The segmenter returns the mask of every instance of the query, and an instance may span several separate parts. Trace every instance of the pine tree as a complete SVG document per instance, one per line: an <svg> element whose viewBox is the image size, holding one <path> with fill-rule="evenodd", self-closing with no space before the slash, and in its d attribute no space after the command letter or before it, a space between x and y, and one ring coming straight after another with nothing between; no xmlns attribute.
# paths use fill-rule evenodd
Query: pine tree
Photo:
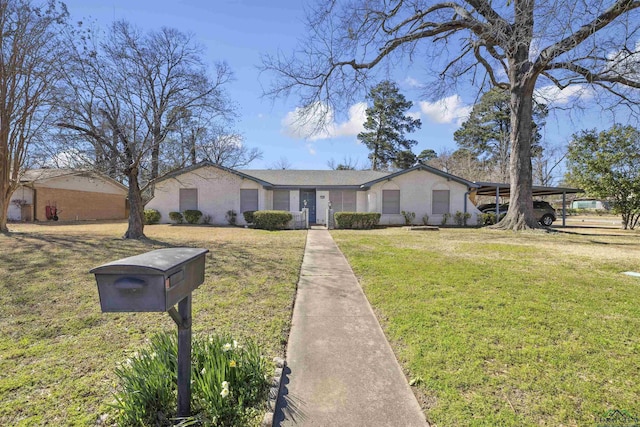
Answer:
<svg viewBox="0 0 640 427"><path fill-rule="evenodd" d="M413 103L405 99L394 82L388 81L383 81L371 89L367 97L373 105L366 110L367 119L364 125L365 131L360 133L357 137L371 152L369 156L373 170L387 170L391 165L400 166L406 166L406 152L416 145L417 141L404 138L406 133L412 132L421 127L421 121L405 115L406 111L412 107Z"/></svg>

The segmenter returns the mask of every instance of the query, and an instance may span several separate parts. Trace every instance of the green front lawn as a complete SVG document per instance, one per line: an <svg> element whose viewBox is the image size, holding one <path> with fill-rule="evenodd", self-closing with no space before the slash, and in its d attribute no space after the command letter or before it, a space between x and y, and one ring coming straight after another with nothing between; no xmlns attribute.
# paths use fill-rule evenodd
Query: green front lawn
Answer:
<svg viewBox="0 0 640 427"><path fill-rule="evenodd" d="M403 229L368 231L333 231L332 235L349 260L395 351L409 378L415 382L429 421L439 426L523 426L527 425L570 426L594 426L604 411L618 409L640 416L640 279L619 274L624 271L640 271L640 236L636 233L619 233L610 230L598 235L495 232L488 230L444 229L438 232L420 232Z"/></svg>
<svg viewBox="0 0 640 427"><path fill-rule="evenodd" d="M105 404L113 400L114 368L133 354L154 333L162 330L175 331L176 327L167 313L101 313L96 284L90 269L109 261L163 247L184 246L208 248L205 283L193 294L193 334L228 333L239 341L252 338L262 346L266 357L283 356L290 323L291 310L306 238L305 231L270 232L239 228L148 226L144 229L150 241L124 241L120 239L127 224L56 225L21 225L9 225L14 234L0 238L0 333L0 425L95 425L99 416L107 411Z"/></svg>

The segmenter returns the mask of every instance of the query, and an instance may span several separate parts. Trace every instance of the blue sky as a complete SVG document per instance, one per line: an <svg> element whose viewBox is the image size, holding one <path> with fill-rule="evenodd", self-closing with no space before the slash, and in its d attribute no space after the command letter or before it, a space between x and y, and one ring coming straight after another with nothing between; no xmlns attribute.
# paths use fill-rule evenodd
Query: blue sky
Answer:
<svg viewBox="0 0 640 427"><path fill-rule="evenodd" d="M354 105L349 111L337 112L329 132L310 138L304 138L301 132L288 124L297 105L294 98L272 101L261 96L264 87L270 86L270 75L260 75L258 68L262 54L275 53L279 50L289 54L295 48L298 38L304 36L304 16L303 2L278 0L171 0L66 0L73 21L94 21L104 29L114 20L125 19L144 30L168 26L193 34L195 40L205 47L205 60L212 64L218 61L227 61L236 78L227 88L231 98L237 105L240 116L235 128L244 136L244 143L251 147L259 147L264 153L264 158L251 164L250 168L267 168L284 156L294 169L328 169L327 161L333 158L338 162L345 158L350 158L362 165L366 163L368 152L357 140L356 136L364 119L362 105ZM419 63L413 66L399 67L394 76L403 94L414 103L411 113L422 120L422 129L411 135L419 144L413 149L416 153L429 148L439 152L456 149L453 134L468 111L476 93L471 89L466 93L453 94L438 101L426 99L419 85L425 77ZM545 138L550 144L565 144L572 133L585 128L607 129L613 122L597 108L570 114L562 110L552 113L547 122ZM578 96L589 105L590 93L567 91L560 93L548 88L558 107L565 107Z"/></svg>

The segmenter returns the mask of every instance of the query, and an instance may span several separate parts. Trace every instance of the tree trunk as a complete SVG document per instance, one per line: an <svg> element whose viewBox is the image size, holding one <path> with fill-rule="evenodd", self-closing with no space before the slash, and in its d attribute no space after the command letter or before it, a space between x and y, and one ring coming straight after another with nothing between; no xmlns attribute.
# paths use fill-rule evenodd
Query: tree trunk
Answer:
<svg viewBox="0 0 640 427"><path fill-rule="evenodd" d="M9 205L10 201L10 197L6 198L3 191L0 197L0 233L8 233L9 231L7 226L8 212Z"/></svg>
<svg viewBox="0 0 640 427"><path fill-rule="evenodd" d="M138 181L138 167L131 167L128 171L129 189L128 193L129 207L130 210L129 215L128 229L123 237L125 239L137 239L146 238L143 232L144 228L144 205Z"/></svg>
<svg viewBox="0 0 640 427"><path fill-rule="evenodd" d="M511 128L510 132L511 144L510 167L510 198L509 209L506 216L497 224L493 228L505 230L524 230L540 227L533 214L532 193L532 170L531 153L533 109L533 92L536 80L529 74L531 65L526 56L518 55L511 62L511 73L510 77L511 83Z"/></svg>

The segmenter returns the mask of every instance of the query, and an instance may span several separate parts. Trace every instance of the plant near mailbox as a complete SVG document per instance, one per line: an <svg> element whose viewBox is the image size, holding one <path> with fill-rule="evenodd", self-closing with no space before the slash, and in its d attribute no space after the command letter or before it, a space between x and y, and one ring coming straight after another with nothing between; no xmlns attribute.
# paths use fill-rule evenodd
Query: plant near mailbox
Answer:
<svg viewBox="0 0 640 427"><path fill-rule="evenodd" d="M202 212L198 210L185 210L183 214L185 220L190 224L197 224L202 216Z"/></svg>
<svg viewBox="0 0 640 427"><path fill-rule="evenodd" d="M212 336L207 338L193 340L192 349L191 418L181 421L189 425L245 425L260 414L260 406L264 401L269 387L266 378L268 367L256 345L249 342L242 345L229 337ZM116 411L115 420L120 426L139 425L171 426L175 420L177 384L177 342L175 334L163 333L153 337L148 348L142 350L116 369L120 384L115 395L115 402L111 405Z"/></svg>
<svg viewBox="0 0 640 427"><path fill-rule="evenodd" d="M144 211L144 216L145 224L149 225L152 224L156 224L160 222L161 216L160 212L154 209L147 209L145 210Z"/></svg>
<svg viewBox="0 0 640 427"><path fill-rule="evenodd" d="M284 229L293 218L292 214L290 212L282 211L264 210L266 211L256 211L253 213L254 227L260 229L273 230Z"/></svg>
<svg viewBox="0 0 640 427"><path fill-rule="evenodd" d="M169 212L169 218L173 221L178 224L182 224L184 222L184 218L181 212Z"/></svg>

